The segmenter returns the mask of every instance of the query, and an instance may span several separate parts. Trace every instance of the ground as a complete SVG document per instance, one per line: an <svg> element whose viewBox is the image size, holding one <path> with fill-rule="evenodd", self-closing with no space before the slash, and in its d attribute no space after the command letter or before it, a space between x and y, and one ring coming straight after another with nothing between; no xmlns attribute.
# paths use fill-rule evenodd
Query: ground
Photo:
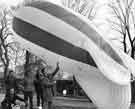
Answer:
<svg viewBox="0 0 135 109"><path fill-rule="evenodd" d="M63 97L54 97L53 100L53 109L98 109L91 103L89 103L89 101L85 99L78 99ZM4 97L4 94L0 94L0 103ZM37 109L36 106L36 98L34 95L34 103L35 107L34 105L35 108L33 109ZM131 108L129 109L135 109L135 105L132 104ZM23 107L20 109L25 109Z"/></svg>

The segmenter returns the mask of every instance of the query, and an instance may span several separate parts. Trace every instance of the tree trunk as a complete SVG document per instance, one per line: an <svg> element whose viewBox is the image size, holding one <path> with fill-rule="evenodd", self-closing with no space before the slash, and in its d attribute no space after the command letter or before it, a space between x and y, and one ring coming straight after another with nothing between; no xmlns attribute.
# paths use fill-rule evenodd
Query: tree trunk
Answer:
<svg viewBox="0 0 135 109"><path fill-rule="evenodd" d="M8 68L9 64L7 63L4 67L4 80L5 80L8 74L7 71L8 73Z"/></svg>
<svg viewBox="0 0 135 109"><path fill-rule="evenodd" d="M122 34L124 35L123 42L124 52L127 53L127 49L126 40L126 34Z"/></svg>
<svg viewBox="0 0 135 109"><path fill-rule="evenodd" d="M25 63L25 67L24 65L25 71L24 76L28 75L27 74L27 72L29 65L29 60L30 62L29 58L30 60L30 55L29 51L26 51L26 54L25 61L26 59Z"/></svg>
<svg viewBox="0 0 135 109"><path fill-rule="evenodd" d="M135 103L135 81L131 82L131 92L132 96L131 101L133 103ZM134 48L132 46L131 51L131 56L134 60ZM132 76L132 75L131 74L131 76Z"/></svg>
<svg viewBox="0 0 135 109"><path fill-rule="evenodd" d="M134 48L132 46L131 51L131 56L134 60Z"/></svg>

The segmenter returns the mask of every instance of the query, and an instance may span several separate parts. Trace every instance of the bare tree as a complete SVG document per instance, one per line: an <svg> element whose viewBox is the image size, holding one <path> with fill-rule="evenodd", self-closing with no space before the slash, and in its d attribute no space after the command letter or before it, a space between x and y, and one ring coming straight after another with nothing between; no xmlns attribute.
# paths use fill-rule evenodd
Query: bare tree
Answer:
<svg viewBox="0 0 135 109"><path fill-rule="evenodd" d="M10 30L10 25L9 27L10 24L7 19L8 11L4 10L3 13L2 17L0 21L0 27L1 25L0 32L0 59L4 68L4 77L8 76L7 75L7 73L9 65L9 61L10 61L8 53L9 53L8 49L8 47L9 49L12 44L12 42L7 41L9 40L9 36L13 35L12 34Z"/></svg>
<svg viewBox="0 0 135 109"><path fill-rule="evenodd" d="M126 53L128 53L128 47L130 51L130 55L134 60L135 56L135 0L115 0L109 4L109 6L112 10L112 13L114 18L111 19L114 19L109 21L112 25L113 29L120 33L121 35L121 41L123 45L124 51ZM132 88L131 87L132 95L132 102L135 102L135 84L134 80L131 84Z"/></svg>
<svg viewBox="0 0 135 109"><path fill-rule="evenodd" d="M16 68L16 66L19 66L24 64L25 60L25 50L20 47L19 43L15 42L14 42L9 49L8 48L10 55L9 53L10 62L10 66L11 64L13 68Z"/></svg>
<svg viewBox="0 0 135 109"><path fill-rule="evenodd" d="M76 12L81 14L87 17L88 19L93 20L96 14L96 12L95 8L96 2L94 0L88 1L90 0L61 0L61 2L64 6L73 10Z"/></svg>
<svg viewBox="0 0 135 109"><path fill-rule="evenodd" d="M126 53L128 53L128 47L130 47L131 57L134 58L135 46L134 42L135 40L135 35L134 37L135 31L135 10L134 12L135 1L133 0L112 0L114 1L110 2L108 6L111 8L113 17L111 20L108 21L112 24L112 28L121 34L121 39L120 39L123 45L124 51Z"/></svg>

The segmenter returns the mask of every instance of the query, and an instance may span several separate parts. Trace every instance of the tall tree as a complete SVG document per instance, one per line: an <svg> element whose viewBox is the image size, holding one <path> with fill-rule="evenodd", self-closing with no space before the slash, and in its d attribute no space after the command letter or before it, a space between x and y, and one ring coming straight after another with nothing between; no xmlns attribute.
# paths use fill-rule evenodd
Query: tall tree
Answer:
<svg viewBox="0 0 135 109"><path fill-rule="evenodd" d="M12 34L10 30L10 24L9 20L7 20L8 11L6 10L4 10L2 16L2 18L0 20L0 59L2 63L4 70L4 77L8 76L7 75L7 73L9 65L10 59L8 53L9 55L9 49L11 46L13 42L9 42L8 39L9 41L9 36L13 35Z"/></svg>
<svg viewBox="0 0 135 109"><path fill-rule="evenodd" d="M111 20L108 21L111 23L111 24L114 30L115 30L120 33L122 37L120 38L122 39L120 39L123 45L124 51L126 53L128 53L129 52L128 48L130 48L130 53L131 57L134 58L135 46L134 41L135 43L135 34L134 36L135 32L135 9L134 11L135 5L135 0L112 0L112 2L110 2L108 6L110 7L112 11L112 15L113 15Z"/></svg>
<svg viewBox="0 0 135 109"><path fill-rule="evenodd" d="M126 53L128 53L130 50L130 55L134 60L135 56L135 9L134 11L135 5L135 0L113 0L108 6L111 8L113 16L112 20L108 21L112 24L113 29L120 33L121 37L121 39L120 39L123 45L124 51ZM132 95L132 102L135 102L135 82L134 80L131 84L132 88L131 87Z"/></svg>

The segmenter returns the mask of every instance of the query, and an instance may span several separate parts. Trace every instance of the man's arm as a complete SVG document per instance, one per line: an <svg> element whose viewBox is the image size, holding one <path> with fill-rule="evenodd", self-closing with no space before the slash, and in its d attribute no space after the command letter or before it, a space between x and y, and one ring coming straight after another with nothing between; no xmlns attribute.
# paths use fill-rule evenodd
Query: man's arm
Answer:
<svg viewBox="0 0 135 109"><path fill-rule="evenodd" d="M59 70L59 62L57 62L57 66L53 73L52 72L50 76L49 74L49 79L51 79L52 81L53 78Z"/></svg>
<svg viewBox="0 0 135 109"><path fill-rule="evenodd" d="M54 82L49 80L48 77L44 77L43 81L42 81L45 86L48 87L52 87L55 83Z"/></svg>

